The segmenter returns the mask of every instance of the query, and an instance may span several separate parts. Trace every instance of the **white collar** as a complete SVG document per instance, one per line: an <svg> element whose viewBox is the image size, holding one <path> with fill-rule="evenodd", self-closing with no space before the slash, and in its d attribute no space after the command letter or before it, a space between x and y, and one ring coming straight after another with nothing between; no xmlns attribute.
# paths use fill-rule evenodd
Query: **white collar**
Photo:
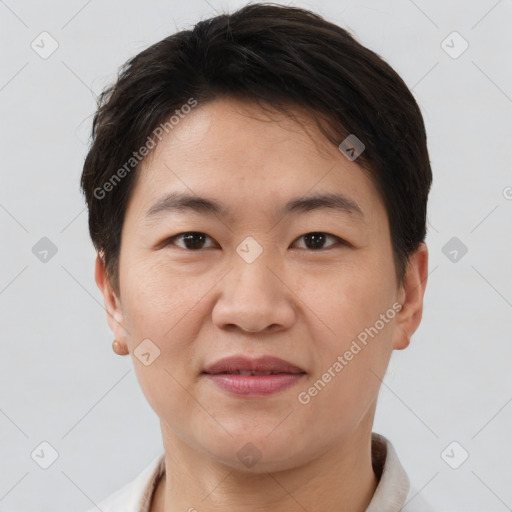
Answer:
<svg viewBox="0 0 512 512"><path fill-rule="evenodd" d="M411 492L409 479L399 460L392 444L382 435L372 433L372 455L375 473L380 477L375 493L365 512L404 512L411 509L403 506ZM136 478L102 501L97 507L86 512L95 512L98 508L104 512L148 512L153 494L158 482L165 472L165 453L161 453L150 462Z"/></svg>

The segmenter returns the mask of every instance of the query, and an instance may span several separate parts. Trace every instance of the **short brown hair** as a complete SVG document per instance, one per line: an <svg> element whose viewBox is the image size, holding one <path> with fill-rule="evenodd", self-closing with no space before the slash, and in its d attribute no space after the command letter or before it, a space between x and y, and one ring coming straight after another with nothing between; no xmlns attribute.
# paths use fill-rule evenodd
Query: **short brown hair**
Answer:
<svg viewBox="0 0 512 512"><path fill-rule="evenodd" d="M124 215L133 187L138 162L133 162L133 172L127 172L105 193L98 193L133 157L135 151L143 146L155 129L193 98L202 105L222 96L253 100L289 114L289 107L297 106L308 110L313 118L326 120L330 129L322 131L329 141L338 145L351 133L364 143L365 148L356 161L368 173L383 199L389 220L397 282L403 285L409 257L425 239L427 201L432 179L423 118L414 97L398 74L378 55L356 41L346 30L305 9L265 3L251 3L231 14L222 14L199 22L192 29L180 31L154 44L125 63L115 83L103 91L99 98L92 129L92 142L84 163L81 185L88 205L90 234L95 247L104 259L107 271L115 290L119 289L118 263Z"/></svg>

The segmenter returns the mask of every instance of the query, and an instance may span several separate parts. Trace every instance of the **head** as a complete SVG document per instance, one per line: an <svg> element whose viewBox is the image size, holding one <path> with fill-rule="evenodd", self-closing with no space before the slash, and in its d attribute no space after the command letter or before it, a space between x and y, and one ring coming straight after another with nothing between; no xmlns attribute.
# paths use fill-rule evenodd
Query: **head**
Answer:
<svg viewBox="0 0 512 512"><path fill-rule="evenodd" d="M142 389L166 431L196 451L228 464L241 465L235 453L251 441L264 455L252 470L290 467L312 459L360 431L370 432L380 383L393 349L404 349L420 323L427 271L426 208L432 179L423 120L417 104L401 78L380 57L357 42L347 31L306 10L267 4L251 4L230 15L220 15L160 41L125 63L115 84L101 94L81 183L88 203L90 235L97 250L96 281L103 294L111 328L131 354ZM244 398L221 389L203 372L223 357L242 354L252 359L266 354L287 360L304 371L289 388L265 396ZM288 409L295 413L276 429ZM294 438L293 453L286 441Z"/></svg>

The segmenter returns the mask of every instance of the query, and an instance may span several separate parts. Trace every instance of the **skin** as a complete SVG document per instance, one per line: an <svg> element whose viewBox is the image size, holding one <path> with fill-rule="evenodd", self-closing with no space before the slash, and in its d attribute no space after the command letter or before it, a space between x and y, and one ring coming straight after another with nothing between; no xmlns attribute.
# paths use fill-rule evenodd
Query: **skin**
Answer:
<svg viewBox="0 0 512 512"><path fill-rule="evenodd" d="M165 452L166 476L159 481L151 506L151 512L206 511L365 511L378 483L371 465L371 433L379 387L393 350L406 348L421 319L428 264L428 249L423 243L411 258L404 287L397 285L387 214L378 192L356 160L350 162L334 145L328 143L305 112L295 108L302 125L278 113L270 115L252 103L230 98L195 107L156 147L141 169L124 219L119 268L120 290L114 291L100 256L96 261L96 282L104 297L108 322L116 338L125 343L144 394L160 420ZM201 374L205 366L234 353L254 357L269 354L288 360L308 372L299 384L263 398L241 398L221 390ZM308 390L349 347L354 339L397 302L403 307L307 405L297 401L298 393ZM233 210L232 218L188 212L166 212L147 221L145 214L166 192L190 192L223 202ZM342 193L357 203L365 216L326 209L274 217L271 212L292 198L325 191ZM262 246L263 253L249 265L235 250L250 235ZM159 347L160 355L147 367L133 353L146 337ZM257 447L262 458L249 469L238 459L237 452L249 441ZM208 235L198 249L178 237L164 246L162 241L190 230ZM313 232L325 233L349 242L350 246L329 236L317 245L303 236Z"/></svg>

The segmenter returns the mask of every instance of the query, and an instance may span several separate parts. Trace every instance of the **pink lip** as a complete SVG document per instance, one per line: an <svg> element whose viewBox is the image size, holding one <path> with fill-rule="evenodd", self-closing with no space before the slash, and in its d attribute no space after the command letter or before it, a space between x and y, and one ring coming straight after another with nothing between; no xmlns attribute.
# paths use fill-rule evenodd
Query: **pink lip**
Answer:
<svg viewBox="0 0 512 512"><path fill-rule="evenodd" d="M224 358L207 367L203 372L208 374L231 373L238 373L239 370L246 371L271 371L283 373L291 373L295 374L302 373L306 373L303 369L284 360L273 356L263 356L255 359L251 359L241 355Z"/></svg>
<svg viewBox="0 0 512 512"><path fill-rule="evenodd" d="M304 372L294 374L256 375L216 374L205 374L206 377L221 388L232 393L246 397L255 396L264 396L286 389L301 380L305 376Z"/></svg>
<svg viewBox="0 0 512 512"><path fill-rule="evenodd" d="M285 389L301 380L307 373L297 366L282 359L271 356L265 356L255 359L250 359L244 356L235 356L222 359L207 367L203 374L222 389L244 397L255 396L265 396ZM271 375L240 375L239 371L248 372L279 372Z"/></svg>

